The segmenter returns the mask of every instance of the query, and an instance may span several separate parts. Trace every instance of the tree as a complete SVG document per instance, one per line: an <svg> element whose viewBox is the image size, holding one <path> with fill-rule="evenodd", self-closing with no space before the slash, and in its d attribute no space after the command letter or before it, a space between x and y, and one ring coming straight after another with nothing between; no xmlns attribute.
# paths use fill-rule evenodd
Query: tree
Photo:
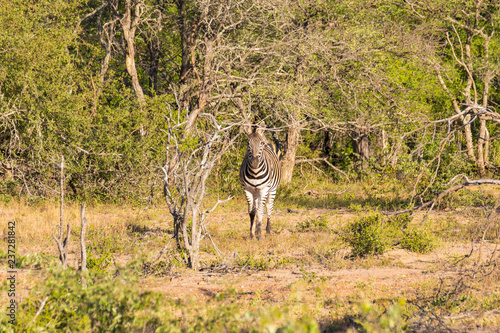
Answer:
<svg viewBox="0 0 500 333"><path fill-rule="evenodd" d="M444 22L442 28L438 32L442 35L437 40L446 46L442 52L436 52L437 57L429 59L433 65L442 88L448 96L456 114L460 114L466 106L478 106L473 108L474 112L463 116L462 120L468 156L476 165L480 175L484 175L488 162L490 135L487 124L487 120L496 120L482 111L491 107L490 99L492 94L496 93L496 87L494 83L500 71L499 59L498 38L495 34L495 23L500 19L500 4L496 1L475 0L468 2L463 1L441 2L420 1L410 4L415 13L421 20L422 25L427 24L436 25L435 20ZM472 123L477 119L479 120L479 129L476 133L472 127Z"/></svg>
<svg viewBox="0 0 500 333"><path fill-rule="evenodd" d="M187 262L190 267L196 270L200 268L199 255L200 243L204 237L210 237L207 228L207 215L215 209L219 204L231 199L218 200L211 209L204 209L207 179L218 161L232 145L238 136L233 133L232 128L239 124L232 124L220 125L213 115L202 113L198 115L204 119L197 123L203 133L199 138L184 134L188 122L182 118L183 110L177 110L177 116L170 113L168 118L167 139L165 162L162 168L164 175L164 194L167 205L174 221L174 235L179 249L185 249L188 254ZM173 119L183 119L183 121L177 121Z"/></svg>
<svg viewBox="0 0 500 333"><path fill-rule="evenodd" d="M72 52L77 44L77 36L74 29L78 20L77 13L78 1L57 1L53 2L39 1L31 4L2 1L0 12L0 28L4 33L0 38L0 63L2 64L0 72L0 164L4 164L16 185L11 187L11 193L15 195L33 195L50 196L54 193L48 185L56 186L54 164L61 153L65 153L64 141L80 132L86 123L82 110L89 92L80 81L82 77L73 62ZM53 17L61 17L57 21Z"/></svg>

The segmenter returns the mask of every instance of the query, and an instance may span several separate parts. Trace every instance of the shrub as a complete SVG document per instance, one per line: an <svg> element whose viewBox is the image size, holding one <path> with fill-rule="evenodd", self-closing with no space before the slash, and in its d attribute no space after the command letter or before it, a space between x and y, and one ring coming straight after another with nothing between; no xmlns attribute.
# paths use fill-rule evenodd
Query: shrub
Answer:
<svg viewBox="0 0 500 333"><path fill-rule="evenodd" d="M350 245L354 256L361 256L377 254L383 254L389 244L389 239L383 229L383 216L378 213L374 213L370 215L362 217L351 223L347 227L343 236L343 240Z"/></svg>
<svg viewBox="0 0 500 333"><path fill-rule="evenodd" d="M0 332L113 332L284 332L319 333L319 325L312 315L299 316L287 306L258 306L248 309L242 308L238 301L241 296L235 289L231 288L224 292L219 293L206 302L200 302L194 298L185 300L169 298L154 292L143 292L128 268L122 268L111 275L97 274L90 274L82 284L82 275L74 271L57 269L51 272L42 286L33 290L19 306L15 324L11 326L5 313L0 313ZM35 321L34 316L40 308L42 300L47 300Z"/></svg>
<svg viewBox="0 0 500 333"><path fill-rule="evenodd" d="M47 331L74 331L87 332L91 331L108 332L125 332L140 331L146 326L159 324L159 317L156 316L161 295L149 292L140 292L135 279L126 271L118 271L112 276L95 275L87 278L85 283L82 283L81 276L77 271L56 269L50 273L44 284L32 292L27 299L20 304L18 314L16 326L7 325L17 331L37 331L40 327ZM32 321L43 299L47 299L44 308L34 322ZM5 325L4 318L0 318L0 323Z"/></svg>
<svg viewBox="0 0 500 333"><path fill-rule="evenodd" d="M405 300L398 300L397 302L393 302L390 306L385 309L381 309L378 305L370 302L364 302L358 305L360 309L360 319L355 321L364 329L362 331L367 333L404 332L407 326L404 314ZM347 332L353 332L351 329Z"/></svg>
<svg viewBox="0 0 500 333"><path fill-rule="evenodd" d="M102 273L109 269L113 264L115 259L115 255L123 252L124 245L125 243L123 239L119 239L123 236L114 234L106 235L101 234L102 230L96 230L90 227L89 234L89 240L91 240L87 249L88 253L87 262L87 267L88 269L97 273Z"/></svg>
<svg viewBox="0 0 500 333"><path fill-rule="evenodd" d="M433 250L436 246L436 240L434 236L428 231L423 228L418 227L414 227L407 230L403 236L401 242L401 247L410 251L420 253L427 253Z"/></svg>

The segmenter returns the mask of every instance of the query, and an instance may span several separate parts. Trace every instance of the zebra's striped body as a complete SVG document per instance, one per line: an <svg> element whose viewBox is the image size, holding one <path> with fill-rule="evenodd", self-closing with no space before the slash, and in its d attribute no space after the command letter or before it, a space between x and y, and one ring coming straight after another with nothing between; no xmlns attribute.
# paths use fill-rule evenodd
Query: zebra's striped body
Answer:
<svg viewBox="0 0 500 333"><path fill-rule="evenodd" d="M269 235L271 231L271 217L276 191L281 178L280 152L278 145L276 149L271 145L266 143L265 138L259 130L254 127L252 132L248 137L248 145L246 154L240 169L240 181L244 189L246 198L248 203L248 209L251 223L250 236L260 238L262 220L264 213L264 206L266 206L267 216L267 225L266 230Z"/></svg>

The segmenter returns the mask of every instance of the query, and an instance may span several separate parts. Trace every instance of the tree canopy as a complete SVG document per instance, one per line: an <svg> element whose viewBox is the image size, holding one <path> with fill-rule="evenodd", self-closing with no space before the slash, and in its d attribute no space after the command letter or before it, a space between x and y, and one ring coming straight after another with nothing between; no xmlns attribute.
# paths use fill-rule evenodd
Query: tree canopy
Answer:
<svg viewBox="0 0 500 333"><path fill-rule="evenodd" d="M291 181L297 156L321 157L348 173L358 173L364 170L403 170L417 165L422 168L466 167L469 173L495 173L500 162L500 146L495 140L500 120L495 112L499 102L500 37L495 31L500 20L500 4L494 0L452 1L438 0L390 1L252 0L220 1L198 0L107 0L35 1L0 0L0 192L10 195L49 197L55 194L58 162L62 154L67 162L67 183L74 197L113 200L146 198L164 160L170 110L180 110L186 124L186 136L203 137L203 113L215 115L222 123L260 122L272 130L286 148L283 164L285 181ZM236 176L242 154L234 159L222 160L218 167ZM457 116L459 121L435 122Z"/></svg>

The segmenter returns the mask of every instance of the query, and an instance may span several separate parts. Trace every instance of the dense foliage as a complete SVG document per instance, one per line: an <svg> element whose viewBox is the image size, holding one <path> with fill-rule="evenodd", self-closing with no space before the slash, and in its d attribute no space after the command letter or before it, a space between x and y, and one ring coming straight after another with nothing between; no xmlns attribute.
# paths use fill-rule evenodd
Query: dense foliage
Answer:
<svg viewBox="0 0 500 333"><path fill-rule="evenodd" d="M67 162L67 185L75 198L106 200L146 200L164 159L167 122L171 109L186 113L186 130L198 135L203 131L197 120L199 113L215 114L221 122L265 121L266 126L282 129L277 135L287 146L283 167L292 171L297 156L326 158L352 177L373 171L419 174L418 181L433 182L434 169L439 168L444 182L457 173L480 174L497 170L500 146L490 139L497 135L497 119L468 114L456 122L437 123L418 130L430 121L450 117L473 104L494 110L499 102L499 35L494 33L494 23L500 19L500 5L495 1L383 1L248 0L228 1L185 0L112 0L30 1L0 0L0 193L6 196L52 197L56 192L57 166L63 154ZM239 140L227 159L214 170L215 180L223 190L233 190L243 142Z"/></svg>

